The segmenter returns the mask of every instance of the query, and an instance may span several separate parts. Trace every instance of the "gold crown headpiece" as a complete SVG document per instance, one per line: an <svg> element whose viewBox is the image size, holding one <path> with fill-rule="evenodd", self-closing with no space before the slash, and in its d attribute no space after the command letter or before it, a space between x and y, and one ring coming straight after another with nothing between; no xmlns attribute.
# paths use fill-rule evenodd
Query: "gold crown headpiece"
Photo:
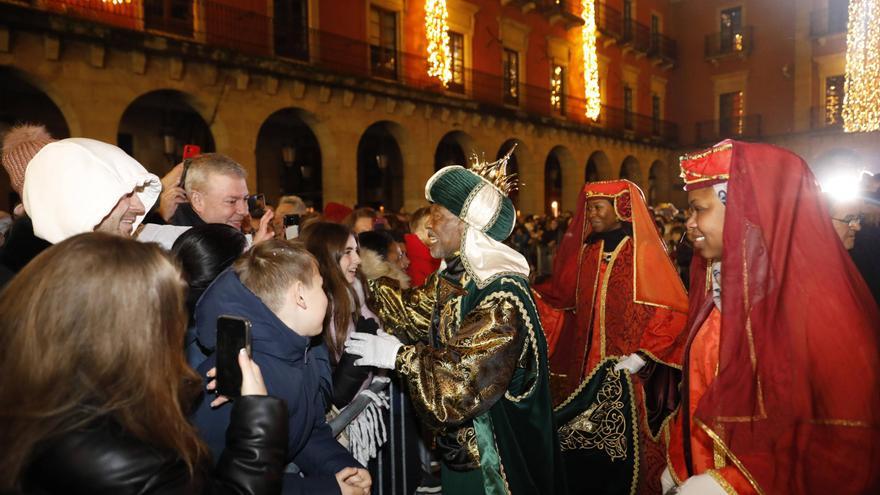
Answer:
<svg viewBox="0 0 880 495"><path fill-rule="evenodd" d="M498 188L504 195L509 195L510 191L514 190L518 188L517 174L507 174L507 164L516 147L515 142L508 152L501 158L493 162L481 161L475 152L471 154L471 159L470 170Z"/></svg>

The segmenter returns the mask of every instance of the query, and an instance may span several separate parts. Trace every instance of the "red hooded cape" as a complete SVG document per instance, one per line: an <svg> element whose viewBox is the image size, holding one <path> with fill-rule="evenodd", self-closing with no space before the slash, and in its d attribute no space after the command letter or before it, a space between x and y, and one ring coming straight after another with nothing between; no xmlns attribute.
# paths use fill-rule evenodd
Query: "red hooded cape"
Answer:
<svg viewBox="0 0 880 495"><path fill-rule="evenodd" d="M702 154L682 158L683 175L692 189L728 179L723 243L720 339L717 374L699 401L692 424L684 430L703 429L742 472L757 493L804 494L855 494L880 493L880 351L878 345L879 315L868 290L835 233L813 175L798 155L771 145L727 141ZM688 363L691 342L714 304L706 279L707 263L696 255L693 262L689 321L690 336L684 362ZM687 382L683 408L687 410ZM683 375L688 379L687 363Z"/></svg>

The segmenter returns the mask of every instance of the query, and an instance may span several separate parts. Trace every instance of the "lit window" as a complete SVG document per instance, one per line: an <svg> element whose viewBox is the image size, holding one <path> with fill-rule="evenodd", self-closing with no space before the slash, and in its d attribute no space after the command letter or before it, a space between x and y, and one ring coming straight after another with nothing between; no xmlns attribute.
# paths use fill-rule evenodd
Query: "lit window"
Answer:
<svg viewBox="0 0 880 495"><path fill-rule="evenodd" d="M396 13L375 7L371 7L370 12L369 38L370 46L370 58L372 75L393 79L397 78L397 61L396 57L397 43L397 36Z"/></svg>
<svg viewBox="0 0 880 495"><path fill-rule="evenodd" d="M564 114L565 74L565 68L559 65L554 65L552 70L550 82L551 96L551 106L554 111L560 114Z"/></svg>
<svg viewBox="0 0 880 495"><path fill-rule="evenodd" d="M744 134L744 122L743 91L737 91L720 95L719 100L719 112L720 116L719 125L719 131L722 137L733 136L738 136Z"/></svg>
<svg viewBox="0 0 880 495"><path fill-rule="evenodd" d="M518 54L515 50L504 49L504 58L503 62L504 76L504 99L505 103L516 105L519 101L519 73Z"/></svg>
<svg viewBox="0 0 880 495"><path fill-rule="evenodd" d="M464 39L462 34L451 31L448 31L451 60L451 64L452 78L448 85L448 90L464 93Z"/></svg>
<svg viewBox="0 0 880 495"><path fill-rule="evenodd" d="M842 115L842 111L844 96L845 75L837 75L826 78L825 89L824 112L824 122L826 126L839 126L843 124Z"/></svg>

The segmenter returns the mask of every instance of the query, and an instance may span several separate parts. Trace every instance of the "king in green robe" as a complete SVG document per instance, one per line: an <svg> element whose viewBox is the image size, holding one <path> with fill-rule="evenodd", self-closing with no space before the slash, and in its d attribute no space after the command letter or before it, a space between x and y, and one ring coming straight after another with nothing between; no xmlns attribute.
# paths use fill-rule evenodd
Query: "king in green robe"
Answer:
<svg viewBox="0 0 880 495"><path fill-rule="evenodd" d="M421 420L435 432L436 445L442 461L441 481L444 494L562 494L566 491L549 388L546 342L528 284L528 264L522 256L500 242L511 233L516 213L506 193L510 184L504 172L507 157L490 164L477 164L470 170L456 165L439 170L427 183L426 196L433 204L428 225L432 254L445 259L445 267L430 277L422 287L401 290L394 280L378 279L370 282L374 305L390 335L353 335L347 350L363 357L360 364L392 368L403 378Z"/></svg>

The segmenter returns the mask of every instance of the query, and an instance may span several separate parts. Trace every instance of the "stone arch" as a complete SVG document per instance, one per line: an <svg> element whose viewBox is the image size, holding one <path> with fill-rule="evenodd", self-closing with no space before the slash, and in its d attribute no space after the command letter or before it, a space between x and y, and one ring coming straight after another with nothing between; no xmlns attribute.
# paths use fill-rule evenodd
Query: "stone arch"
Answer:
<svg viewBox="0 0 880 495"><path fill-rule="evenodd" d="M443 167L454 164L457 165L467 166L472 154L479 156L479 152L476 148L474 139L468 134L462 131L456 130L444 135L438 143L434 156L434 171L438 170Z"/></svg>
<svg viewBox="0 0 880 495"><path fill-rule="evenodd" d="M265 194L269 203L276 204L281 195L298 195L309 205L321 209L323 202L323 157L321 145L310 123L315 121L314 116L305 110L290 107L278 110L268 116L259 129L256 148L257 190Z"/></svg>
<svg viewBox="0 0 880 495"><path fill-rule="evenodd" d="M202 153L213 152L216 148L213 134L203 113L197 110L193 97L177 90L162 89L148 92L134 99L123 112L118 125L117 144L152 172L162 176L182 159L183 146L187 144L199 145Z"/></svg>
<svg viewBox="0 0 880 495"><path fill-rule="evenodd" d="M623 160L621 165L619 177L630 181L638 185L642 185L642 174L638 160L634 156L630 155Z"/></svg>
<svg viewBox="0 0 880 495"><path fill-rule="evenodd" d="M404 128L399 124L391 121L379 121L371 125L365 130L360 139L357 152L358 176L358 205L376 207L385 207L397 212L402 208L404 199L403 194L404 149L406 141Z"/></svg>
<svg viewBox="0 0 880 495"><path fill-rule="evenodd" d="M613 179L613 174L612 167L609 159L605 151L597 150L590 155L585 166L584 173L584 182L593 182Z"/></svg>
<svg viewBox="0 0 880 495"><path fill-rule="evenodd" d="M42 86L34 83L28 75L20 71L6 67L0 67L0 136L5 135L8 130L17 124L24 123L42 124L54 138L61 139L71 137L71 129L65 112ZM0 173L0 210L11 211L20 200L12 190L9 177L6 173Z"/></svg>
<svg viewBox="0 0 880 495"><path fill-rule="evenodd" d="M670 177L669 170L665 163L658 159L653 162L649 170L648 184L645 193L648 204L652 206L662 202L669 202Z"/></svg>
<svg viewBox="0 0 880 495"><path fill-rule="evenodd" d="M574 160L572 154L565 146L557 145L549 152L545 161L544 172L544 212L547 214L552 214L553 210L552 206L554 201L556 202L556 214L563 212L563 205L567 197L567 189L571 188L566 186L566 172L573 168Z"/></svg>

